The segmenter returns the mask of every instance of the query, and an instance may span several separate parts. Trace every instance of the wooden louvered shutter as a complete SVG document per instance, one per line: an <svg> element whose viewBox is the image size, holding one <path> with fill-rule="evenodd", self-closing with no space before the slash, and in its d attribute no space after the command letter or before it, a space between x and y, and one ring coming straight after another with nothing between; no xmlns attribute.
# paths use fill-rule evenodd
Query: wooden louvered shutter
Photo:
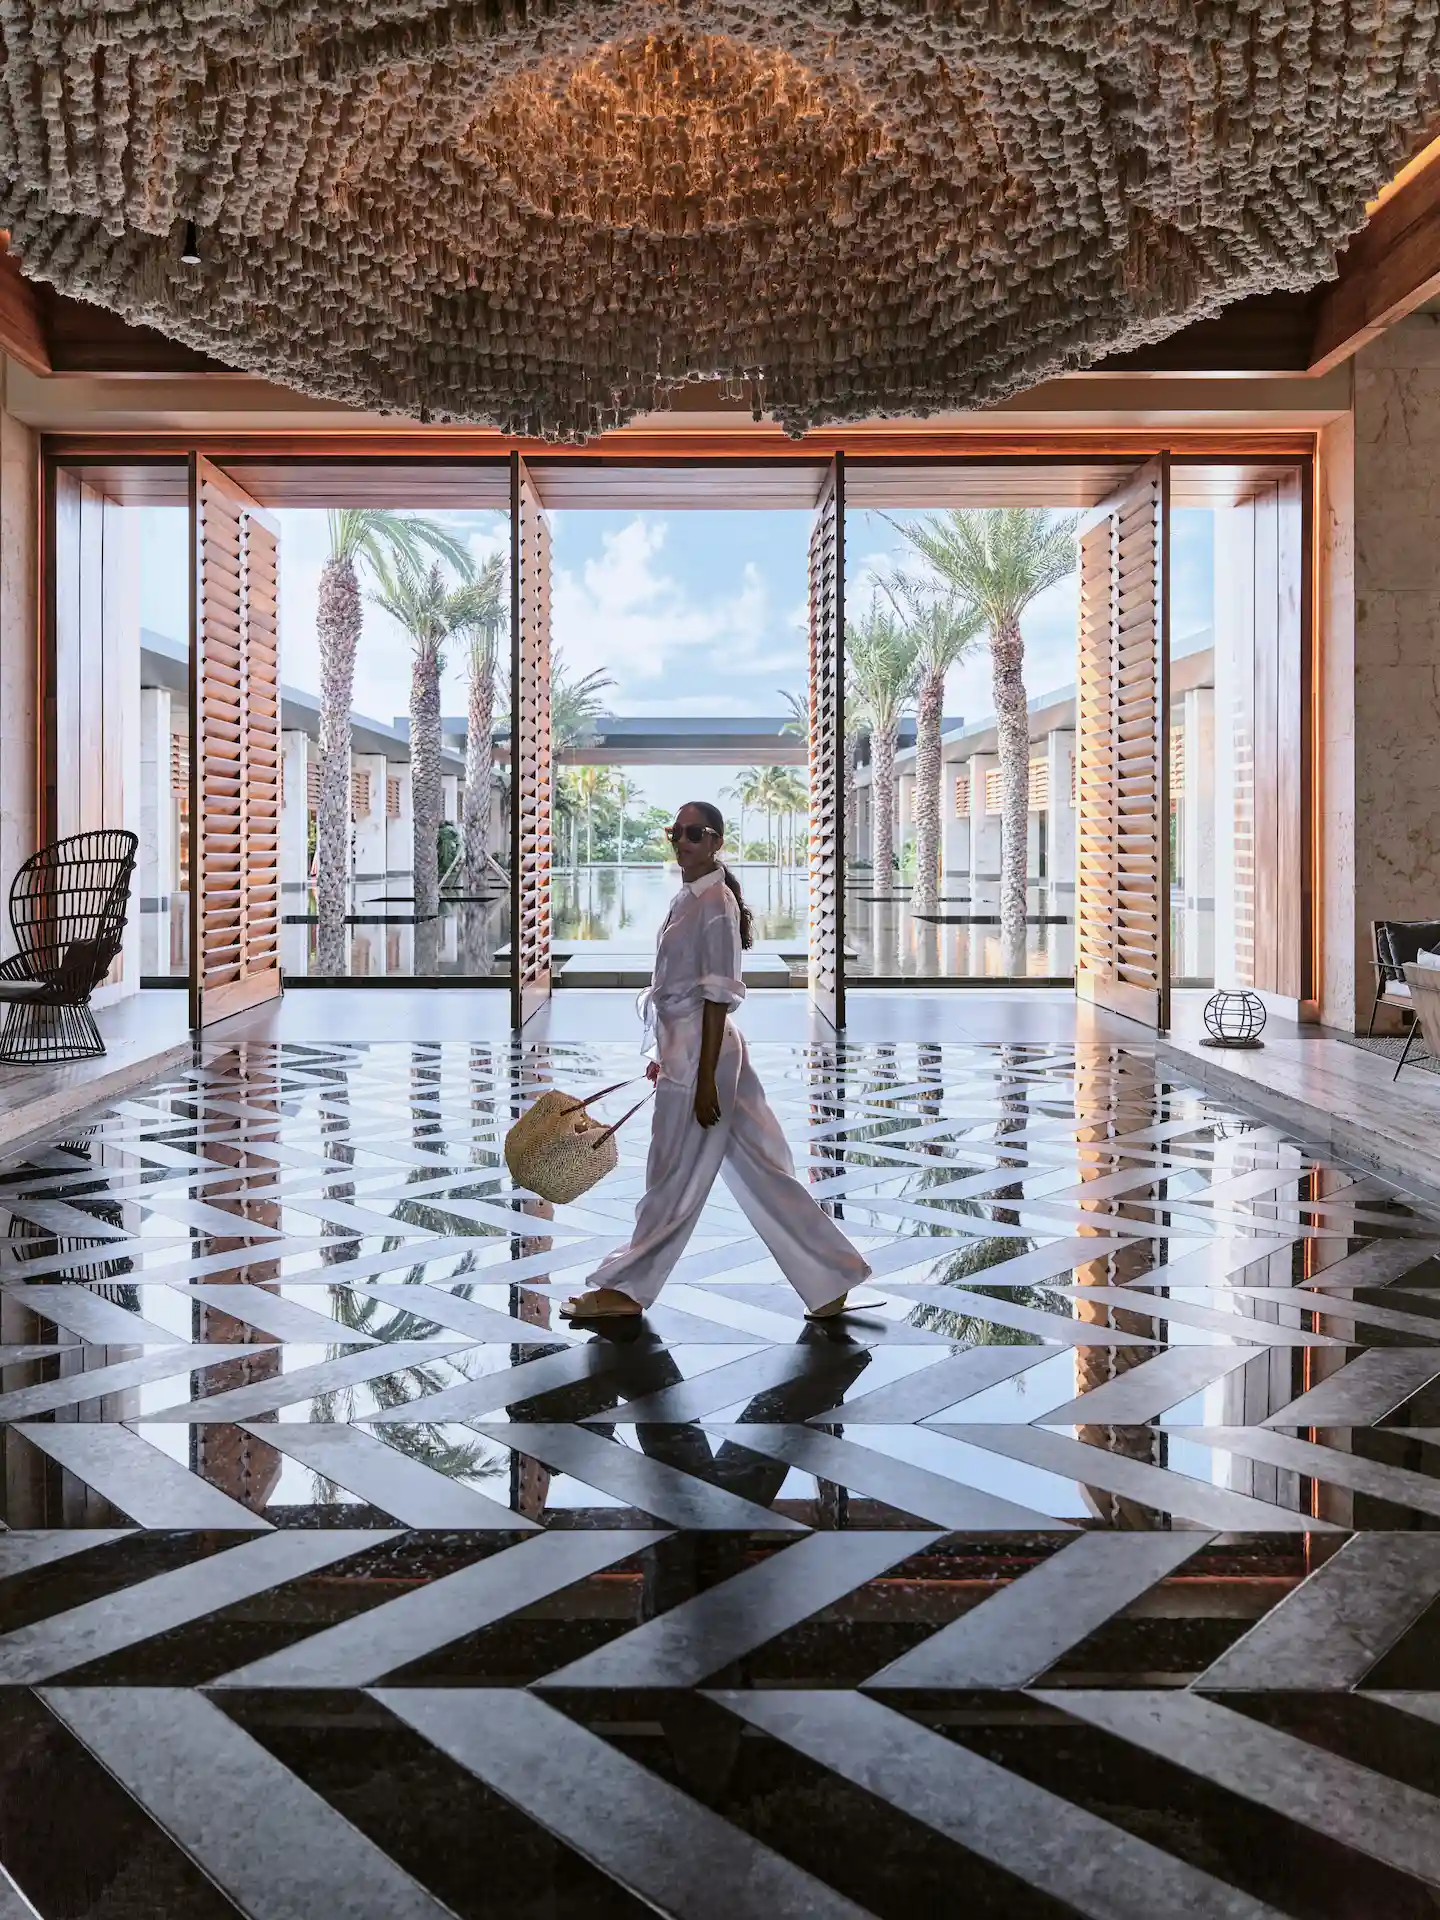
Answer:
<svg viewBox="0 0 1440 1920"><path fill-rule="evenodd" d="M254 501L205 458L193 455L191 481L193 544L191 701L191 1023L199 1028L280 994L279 920L280 724L278 657L278 529Z"/></svg>
<svg viewBox="0 0 1440 1920"><path fill-rule="evenodd" d="M551 623L551 537L548 518L523 460L516 454L512 457L511 758L512 1023L519 1029L549 1000L551 989L551 940L552 776L550 627Z"/></svg>
<svg viewBox="0 0 1440 1920"><path fill-rule="evenodd" d="M845 859L844 568L844 457L838 452L822 485L811 536L809 555L809 775L810 799L809 882L809 988L813 1006L837 1029L844 1026L844 863Z"/></svg>
<svg viewBox="0 0 1440 1920"><path fill-rule="evenodd" d="M1168 462L1162 457L1144 466L1082 532L1079 654L1077 992L1081 997L1161 1031L1169 1025L1169 927Z"/></svg>

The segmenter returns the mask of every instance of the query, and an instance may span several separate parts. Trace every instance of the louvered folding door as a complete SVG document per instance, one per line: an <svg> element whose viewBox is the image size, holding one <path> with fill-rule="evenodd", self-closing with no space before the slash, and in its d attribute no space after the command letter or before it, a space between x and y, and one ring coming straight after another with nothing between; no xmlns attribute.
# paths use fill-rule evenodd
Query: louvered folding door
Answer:
<svg viewBox="0 0 1440 1920"><path fill-rule="evenodd" d="M812 1003L837 1029L844 1026L844 873L845 773L843 640L844 624L844 456L837 453L823 483L816 511L809 550L809 772L810 794L809 847L809 985Z"/></svg>
<svg viewBox="0 0 1440 1920"><path fill-rule="evenodd" d="M551 733L551 536L548 518L523 460L512 455L511 756L512 1023L518 1030L549 999L551 987L552 742Z"/></svg>
<svg viewBox="0 0 1440 1920"><path fill-rule="evenodd" d="M203 1027L281 993L279 860L280 776L278 640L278 530L275 522L221 471L201 456L191 457L192 580L192 640L190 698L191 933L190 996L192 1026Z"/></svg>
<svg viewBox="0 0 1440 1920"><path fill-rule="evenodd" d="M1168 463L1163 457L1148 463L1089 521L1081 534L1077 814L1078 866L1076 985L1078 996L1162 1031L1169 1025L1169 941L1170 895L1168 740Z"/></svg>

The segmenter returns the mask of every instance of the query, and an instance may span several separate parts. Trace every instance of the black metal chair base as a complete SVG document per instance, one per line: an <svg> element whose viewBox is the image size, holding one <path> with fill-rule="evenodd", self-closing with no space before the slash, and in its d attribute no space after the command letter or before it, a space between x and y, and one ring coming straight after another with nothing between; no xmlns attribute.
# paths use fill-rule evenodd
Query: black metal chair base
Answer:
<svg viewBox="0 0 1440 1920"><path fill-rule="evenodd" d="M104 1056L106 1048L89 1007L25 1002L10 1005L0 1037L0 1064L53 1064L75 1062Z"/></svg>
<svg viewBox="0 0 1440 1920"><path fill-rule="evenodd" d="M1400 1072L1408 1059L1412 1045L1420 1034L1419 1020L1413 1020L1405 1038L1405 1044L1391 1081L1397 1080Z"/></svg>

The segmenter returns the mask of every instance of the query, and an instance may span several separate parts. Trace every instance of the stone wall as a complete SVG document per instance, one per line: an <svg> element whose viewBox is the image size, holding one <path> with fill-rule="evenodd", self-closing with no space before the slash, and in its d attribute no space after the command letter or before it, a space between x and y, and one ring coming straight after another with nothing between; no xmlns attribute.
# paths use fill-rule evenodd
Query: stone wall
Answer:
<svg viewBox="0 0 1440 1920"><path fill-rule="evenodd" d="M1323 435L1320 509L1323 988L1322 1016L1329 1024L1364 1027L1371 1006L1370 923L1377 918L1440 918L1440 315L1420 314L1402 322L1360 353L1355 364L1353 424L1338 421Z"/></svg>

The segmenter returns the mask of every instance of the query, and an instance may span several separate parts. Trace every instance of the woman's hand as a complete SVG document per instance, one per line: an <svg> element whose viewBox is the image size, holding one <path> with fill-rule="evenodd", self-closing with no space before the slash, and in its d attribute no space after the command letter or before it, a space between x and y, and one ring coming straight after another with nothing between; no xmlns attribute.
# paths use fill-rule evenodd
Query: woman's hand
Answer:
<svg viewBox="0 0 1440 1920"><path fill-rule="evenodd" d="M695 1119L700 1126L707 1129L718 1123L722 1117L714 1075L697 1080L693 1111Z"/></svg>
<svg viewBox="0 0 1440 1920"><path fill-rule="evenodd" d="M645 1071L645 1077L652 1086L657 1085L661 1075L661 1067L658 1060L652 1060L647 1065Z"/></svg>

